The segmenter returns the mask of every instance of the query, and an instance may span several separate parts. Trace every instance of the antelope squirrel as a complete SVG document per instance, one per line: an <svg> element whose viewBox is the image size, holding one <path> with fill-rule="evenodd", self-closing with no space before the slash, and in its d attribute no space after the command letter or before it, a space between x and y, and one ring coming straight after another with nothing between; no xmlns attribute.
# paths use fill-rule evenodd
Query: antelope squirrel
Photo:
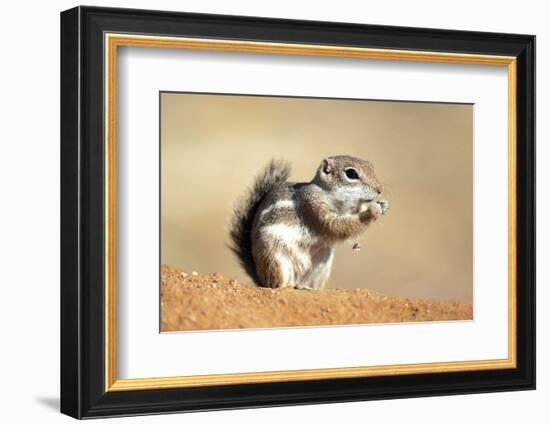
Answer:
<svg viewBox="0 0 550 425"><path fill-rule="evenodd" d="M371 163L351 156L331 156L322 161L310 183L292 183L287 181L290 173L290 166L287 162L272 160L257 177L251 190L234 209L229 229L232 242L231 249L235 253L244 269L258 286L274 288L322 289L330 276L335 244L361 234L369 224L388 211L389 202L382 198L382 186L376 177Z"/></svg>

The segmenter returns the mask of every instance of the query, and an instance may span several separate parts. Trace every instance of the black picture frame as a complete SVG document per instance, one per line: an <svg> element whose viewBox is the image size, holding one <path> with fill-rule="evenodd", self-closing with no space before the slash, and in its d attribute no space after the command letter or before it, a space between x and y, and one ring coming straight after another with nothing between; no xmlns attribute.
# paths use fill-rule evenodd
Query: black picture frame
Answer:
<svg viewBox="0 0 550 425"><path fill-rule="evenodd" d="M321 403L535 389L535 37L531 35L474 32L229 16L88 7L77 7L61 13L61 412L76 418L81 418ZM512 369L286 382L113 392L105 391L104 288L104 180L105 176L104 151L104 36L106 32L129 33L289 43L513 56L517 59L517 265L517 367Z"/></svg>

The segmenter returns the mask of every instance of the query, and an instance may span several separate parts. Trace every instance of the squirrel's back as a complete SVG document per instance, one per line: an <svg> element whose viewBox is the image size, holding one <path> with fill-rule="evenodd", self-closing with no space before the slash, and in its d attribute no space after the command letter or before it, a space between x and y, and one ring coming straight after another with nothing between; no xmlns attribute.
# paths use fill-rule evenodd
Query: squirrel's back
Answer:
<svg viewBox="0 0 550 425"><path fill-rule="evenodd" d="M252 187L245 196L239 203L234 210L230 225L231 249L237 256L241 265L253 280L257 284L261 284L256 268L253 255L251 233L255 217L262 202L267 195L272 191L286 184L290 174L290 166L287 162L275 160L271 160L267 166L256 178Z"/></svg>

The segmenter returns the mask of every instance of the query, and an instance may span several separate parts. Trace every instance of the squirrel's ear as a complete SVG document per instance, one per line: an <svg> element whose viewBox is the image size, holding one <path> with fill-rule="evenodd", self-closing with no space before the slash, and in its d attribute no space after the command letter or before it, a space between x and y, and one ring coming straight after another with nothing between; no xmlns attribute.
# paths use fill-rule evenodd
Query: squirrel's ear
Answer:
<svg viewBox="0 0 550 425"><path fill-rule="evenodd" d="M332 171L332 167L328 159L324 159L322 162L321 167L324 173L326 174L330 174Z"/></svg>

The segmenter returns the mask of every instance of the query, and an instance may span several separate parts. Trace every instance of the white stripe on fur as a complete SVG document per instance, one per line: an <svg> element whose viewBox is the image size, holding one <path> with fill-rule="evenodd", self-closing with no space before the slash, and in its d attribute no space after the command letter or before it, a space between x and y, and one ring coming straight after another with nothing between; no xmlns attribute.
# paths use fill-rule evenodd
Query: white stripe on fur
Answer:
<svg viewBox="0 0 550 425"><path fill-rule="evenodd" d="M260 213L260 217L262 217L275 209L280 209L284 208L289 209L294 209L295 205L294 201L290 200L281 200L276 202L276 203L271 205Z"/></svg>

